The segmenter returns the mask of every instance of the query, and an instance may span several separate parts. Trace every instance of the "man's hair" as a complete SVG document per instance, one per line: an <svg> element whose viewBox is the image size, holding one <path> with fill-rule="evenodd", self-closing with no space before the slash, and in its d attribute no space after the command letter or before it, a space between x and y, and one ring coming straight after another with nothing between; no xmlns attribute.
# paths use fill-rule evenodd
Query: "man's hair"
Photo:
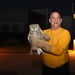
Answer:
<svg viewBox="0 0 75 75"><path fill-rule="evenodd" d="M57 12L60 16L62 19L61 14L61 12L56 10L52 10L50 13L50 16L53 12Z"/></svg>

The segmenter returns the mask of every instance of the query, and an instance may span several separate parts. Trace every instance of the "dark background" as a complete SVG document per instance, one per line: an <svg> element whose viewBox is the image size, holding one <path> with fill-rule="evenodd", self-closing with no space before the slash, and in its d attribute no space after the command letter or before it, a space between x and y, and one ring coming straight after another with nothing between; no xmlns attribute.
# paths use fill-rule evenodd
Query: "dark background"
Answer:
<svg viewBox="0 0 75 75"><path fill-rule="evenodd" d="M0 3L0 27L1 25L0 29L1 27L0 36L0 43L1 45L4 44L6 45L7 43L10 44L24 44L29 41L27 41L27 36L29 31L28 27L29 29L29 24L34 23L39 23L41 28L44 29L48 28L50 27L48 21L48 17L51 11L56 10L56 11L60 11L61 14L63 19L62 27L63 27L69 30L71 34L72 38L70 47L72 50L73 46L72 48L73 44L73 40L75 37L75 31L74 33L75 27L74 22L73 15L75 11L75 10L74 6L75 2L74 0L29 0L21 1L23 0L19 1L4 1L2 0ZM38 12L41 12L39 11L43 9L45 10L45 12L39 13ZM24 24L24 30L25 31L21 32L18 30L22 30L23 26ZM37 10L37 12L33 11L33 10ZM20 21L21 23L21 24L19 23ZM39 10L37 9L41 9Z"/></svg>
<svg viewBox="0 0 75 75"><path fill-rule="evenodd" d="M43 0L45 1L41 0L27 0L21 1L23 0L19 1L4 1L2 0L0 3L0 9L2 10L6 10L19 9L34 9L34 8L38 9L39 8L40 9L47 8L59 10L62 12L62 15L71 15L72 14L71 10L72 12L72 3L74 3L75 1L73 0ZM67 12L68 12L68 13L67 14Z"/></svg>

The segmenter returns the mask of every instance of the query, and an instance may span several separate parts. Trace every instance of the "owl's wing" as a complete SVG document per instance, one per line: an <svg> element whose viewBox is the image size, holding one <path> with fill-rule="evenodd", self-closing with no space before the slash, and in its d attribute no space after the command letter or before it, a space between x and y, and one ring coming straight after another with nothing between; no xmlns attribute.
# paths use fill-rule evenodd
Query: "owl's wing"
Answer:
<svg viewBox="0 0 75 75"><path fill-rule="evenodd" d="M29 42L30 40L30 33L28 33L28 37L27 38Z"/></svg>

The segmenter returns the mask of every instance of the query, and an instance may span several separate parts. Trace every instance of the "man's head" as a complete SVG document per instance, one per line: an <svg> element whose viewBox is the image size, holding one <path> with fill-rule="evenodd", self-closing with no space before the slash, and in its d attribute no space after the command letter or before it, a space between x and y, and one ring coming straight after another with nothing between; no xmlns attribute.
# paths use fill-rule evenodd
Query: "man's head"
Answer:
<svg viewBox="0 0 75 75"><path fill-rule="evenodd" d="M51 23L51 28L54 30L58 29L58 27L59 29L62 22L62 19L59 13L60 12L52 12L49 19L49 23Z"/></svg>

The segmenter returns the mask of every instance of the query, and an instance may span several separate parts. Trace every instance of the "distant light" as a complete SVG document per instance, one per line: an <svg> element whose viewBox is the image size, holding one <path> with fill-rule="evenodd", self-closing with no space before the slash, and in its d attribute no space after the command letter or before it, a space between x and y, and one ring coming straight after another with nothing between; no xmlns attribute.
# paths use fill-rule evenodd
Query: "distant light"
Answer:
<svg viewBox="0 0 75 75"><path fill-rule="evenodd" d="M74 20L75 18L75 13L74 15Z"/></svg>
<svg viewBox="0 0 75 75"><path fill-rule="evenodd" d="M75 39L73 39L73 50L75 50Z"/></svg>

